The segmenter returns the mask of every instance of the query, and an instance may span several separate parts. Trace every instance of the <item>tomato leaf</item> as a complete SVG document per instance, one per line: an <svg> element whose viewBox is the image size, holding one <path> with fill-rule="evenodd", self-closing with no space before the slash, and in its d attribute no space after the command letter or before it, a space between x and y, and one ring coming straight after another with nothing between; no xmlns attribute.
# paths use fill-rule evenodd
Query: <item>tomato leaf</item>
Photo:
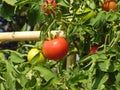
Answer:
<svg viewBox="0 0 120 90"><path fill-rule="evenodd" d="M2 82L0 85L0 90L5 90L4 84Z"/></svg>
<svg viewBox="0 0 120 90"><path fill-rule="evenodd" d="M86 2L89 7L93 9L97 8L96 7L95 2L92 0L87 0Z"/></svg>
<svg viewBox="0 0 120 90"><path fill-rule="evenodd" d="M108 15L106 15L106 20L108 21L112 21L116 20L119 16L117 16L117 14L115 12L111 11L111 13L110 11Z"/></svg>
<svg viewBox="0 0 120 90"><path fill-rule="evenodd" d="M100 90L104 89L101 87L105 85L104 84L108 79L109 78L108 74L103 74L105 73L100 72L95 79L93 83L93 89L94 89L98 88L96 89Z"/></svg>
<svg viewBox="0 0 120 90"><path fill-rule="evenodd" d="M17 74L14 68L9 62L5 61L6 63L6 67L7 71L3 74L6 82L7 88L6 86L7 89L16 90L15 87L15 77L13 76L16 74ZM14 75L13 75L13 74L14 74Z"/></svg>
<svg viewBox="0 0 120 90"><path fill-rule="evenodd" d="M5 60L5 56L3 52L0 52L0 60Z"/></svg>
<svg viewBox="0 0 120 90"><path fill-rule="evenodd" d="M1 6L0 11L1 14L6 20L11 21L13 19L11 18L14 14L14 7L9 5L5 3Z"/></svg>
<svg viewBox="0 0 120 90"><path fill-rule="evenodd" d="M107 72L109 68L110 64L110 60L106 60L102 62L98 62L100 63L98 64L101 71Z"/></svg>
<svg viewBox="0 0 120 90"><path fill-rule="evenodd" d="M18 0L3 0L1 1L5 2L10 5L14 6L17 1Z"/></svg>
<svg viewBox="0 0 120 90"><path fill-rule="evenodd" d="M10 51L10 55L9 58L12 62L16 63L20 63L24 62L24 60L21 54L19 53L13 52L15 51Z"/></svg>
<svg viewBox="0 0 120 90"><path fill-rule="evenodd" d="M27 89L31 88L35 86L37 81L36 80L36 79L33 75L32 78L28 80L28 81L25 86Z"/></svg>
<svg viewBox="0 0 120 90"><path fill-rule="evenodd" d="M66 7L69 7L70 5L68 1L66 0L59 0L58 6L59 5Z"/></svg>
<svg viewBox="0 0 120 90"><path fill-rule="evenodd" d="M41 75L46 81L49 81L50 79L53 79L52 81L53 81L53 83L58 82L57 77L56 77L55 73L52 72L51 70L48 69L48 68L44 67L45 66L39 65L38 67L33 68L33 70L36 70L39 71L41 73ZM54 79L53 79L54 78Z"/></svg>
<svg viewBox="0 0 120 90"><path fill-rule="evenodd" d="M35 6L35 7L28 11L28 15L29 21L28 21L30 25L35 25L35 24L43 22L45 20L45 16L40 8L40 6Z"/></svg>

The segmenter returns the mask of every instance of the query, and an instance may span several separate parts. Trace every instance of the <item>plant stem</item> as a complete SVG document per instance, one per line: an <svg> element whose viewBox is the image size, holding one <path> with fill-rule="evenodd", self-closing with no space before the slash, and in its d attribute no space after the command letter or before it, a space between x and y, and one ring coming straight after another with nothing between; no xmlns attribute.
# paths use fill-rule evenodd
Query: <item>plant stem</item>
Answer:
<svg viewBox="0 0 120 90"><path fill-rule="evenodd" d="M51 39L51 28L56 21L55 18L50 25L48 27L45 33L46 34L48 35L48 39Z"/></svg>
<svg viewBox="0 0 120 90"><path fill-rule="evenodd" d="M116 32L116 34L117 36L114 38L113 39L109 45L109 50L111 48L116 44L120 37L120 31Z"/></svg>

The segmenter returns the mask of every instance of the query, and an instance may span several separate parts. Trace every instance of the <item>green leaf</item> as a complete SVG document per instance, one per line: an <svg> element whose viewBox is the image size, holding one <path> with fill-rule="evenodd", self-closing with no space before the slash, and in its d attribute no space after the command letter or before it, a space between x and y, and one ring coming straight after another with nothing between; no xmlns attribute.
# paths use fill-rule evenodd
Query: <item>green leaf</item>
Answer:
<svg viewBox="0 0 120 90"><path fill-rule="evenodd" d="M12 19L13 14L14 16L14 7L9 5L5 3L4 3L0 9L0 14L2 14L2 15L6 20L11 21Z"/></svg>
<svg viewBox="0 0 120 90"><path fill-rule="evenodd" d="M29 79L25 86L27 89L30 88L34 87L36 85L36 81L37 82L35 77L33 76L32 75L31 79Z"/></svg>
<svg viewBox="0 0 120 90"><path fill-rule="evenodd" d="M120 81L120 73L119 73L114 77L116 78L116 82L115 83L119 85Z"/></svg>
<svg viewBox="0 0 120 90"><path fill-rule="evenodd" d="M18 0L2 0L2 1L7 3L8 4L12 6L14 6L17 1Z"/></svg>
<svg viewBox="0 0 120 90"><path fill-rule="evenodd" d="M95 18L92 18L90 22L90 25L97 27L100 27L100 25L104 25L105 20L106 16L106 13L103 11L102 11L98 13Z"/></svg>
<svg viewBox="0 0 120 90"><path fill-rule="evenodd" d="M8 73L7 71L4 75L4 77L6 81L6 83L5 84L9 87L6 87L10 90L16 90L15 87L15 78L12 73L8 71Z"/></svg>
<svg viewBox="0 0 120 90"><path fill-rule="evenodd" d="M45 16L41 9L40 10L40 6L37 6L28 11L28 15L29 21L28 21L30 25L35 25L35 24L43 22L45 20Z"/></svg>
<svg viewBox="0 0 120 90"><path fill-rule="evenodd" d="M58 82L57 78L55 74L55 73L52 72L52 71L45 67L41 65L38 66L33 68L33 70L36 70L40 72L42 77L47 81L50 81L48 80L53 79L52 82L53 83L54 83Z"/></svg>
<svg viewBox="0 0 120 90"><path fill-rule="evenodd" d="M70 5L68 1L66 0L59 0L58 5L64 6L65 7L69 7Z"/></svg>
<svg viewBox="0 0 120 90"><path fill-rule="evenodd" d="M111 21L112 21L116 20L119 16L118 17L114 11L112 11L107 14L106 15L106 20Z"/></svg>
<svg viewBox="0 0 120 90"><path fill-rule="evenodd" d="M16 78L16 83L15 81L16 86L15 87L21 90L22 90L23 86L24 88L28 80L24 74L20 75L19 73L19 77Z"/></svg>
<svg viewBox="0 0 120 90"><path fill-rule="evenodd" d="M109 69L110 64L110 60L106 60L102 62L97 63L99 64L98 65L101 71L107 72Z"/></svg>
<svg viewBox="0 0 120 90"><path fill-rule="evenodd" d="M97 75L94 80L93 85L93 89L103 90L104 88L105 83L106 83L109 78L108 74L104 74L103 72L99 72L98 74L97 72Z"/></svg>
<svg viewBox="0 0 120 90"><path fill-rule="evenodd" d="M5 61L1 61L3 62L0 62L0 72L6 72L6 65Z"/></svg>
<svg viewBox="0 0 120 90"><path fill-rule="evenodd" d="M86 2L89 7L93 9L97 8L96 7L94 0L87 0Z"/></svg>
<svg viewBox="0 0 120 90"><path fill-rule="evenodd" d="M0 52L0 60L5 60L5 56L3 52Z"/></svg>
<svg viewBox="0 0 120 90"><path fill-rule="evenodd" d="M3 83L0 83L0 90L5 90L5 88Z"/></svg>
<svg viewBox="0 0 120 90"><path fill-rule="evenodd" d="M13 51L10 52L10 57L9 58L12 62L16 63L20 63L24 62L24 60L21 55L20 53Z"/></svg>

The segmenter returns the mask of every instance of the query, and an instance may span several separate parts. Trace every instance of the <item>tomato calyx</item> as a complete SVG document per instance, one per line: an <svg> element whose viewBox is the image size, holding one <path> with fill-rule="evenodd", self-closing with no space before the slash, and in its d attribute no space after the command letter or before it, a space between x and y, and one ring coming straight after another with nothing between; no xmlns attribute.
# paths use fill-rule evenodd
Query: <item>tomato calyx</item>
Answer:
<svg viewBox="0 0 120 90"><path fill-rule="evenodd" d="M43 2L42 5L42 9L44 13L48 14L55 13L56 7L57 7L57 3L55 1L51 0L47 0Z"/></svg>

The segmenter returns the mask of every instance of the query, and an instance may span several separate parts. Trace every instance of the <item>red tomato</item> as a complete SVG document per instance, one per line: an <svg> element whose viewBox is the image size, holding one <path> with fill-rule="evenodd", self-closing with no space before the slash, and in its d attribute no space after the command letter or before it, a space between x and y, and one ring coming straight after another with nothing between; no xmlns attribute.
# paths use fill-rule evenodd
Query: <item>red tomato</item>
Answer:
<svg viewBox="0 0 120 90"><path fill-rule="evenodd" d="M98 45L94 45L96 46L93 46L90 50L89 54L95 54L93 53L97 52L99 46Z"/></svg>
<svg viewBox="0 0 120 90"><path fill-rule="evenodd" d="M56 9L57 3L55 1L51 0L47 0L42 3L42 8L43 12L45 12L47 14L54 13Z"/></svg>
<svg viewBox="0 0 120 90"><path fill-rule="evenodd" d="M46 40L43 44L42 49L43 53L45 56L46 57L51 60L58 60L62 58L66 55L68 51L68 46L69 48L67 41L62 37L59 37L55 38L51 40Z"/></svg>
<svg viewBox="0 0 120 90"><path fill-rule="evenodd" d="M117 4L115 1L116 0L104 0L104 3L102 5L103 10L108 11L113 10L117 10L118 9Z"/></svg>

